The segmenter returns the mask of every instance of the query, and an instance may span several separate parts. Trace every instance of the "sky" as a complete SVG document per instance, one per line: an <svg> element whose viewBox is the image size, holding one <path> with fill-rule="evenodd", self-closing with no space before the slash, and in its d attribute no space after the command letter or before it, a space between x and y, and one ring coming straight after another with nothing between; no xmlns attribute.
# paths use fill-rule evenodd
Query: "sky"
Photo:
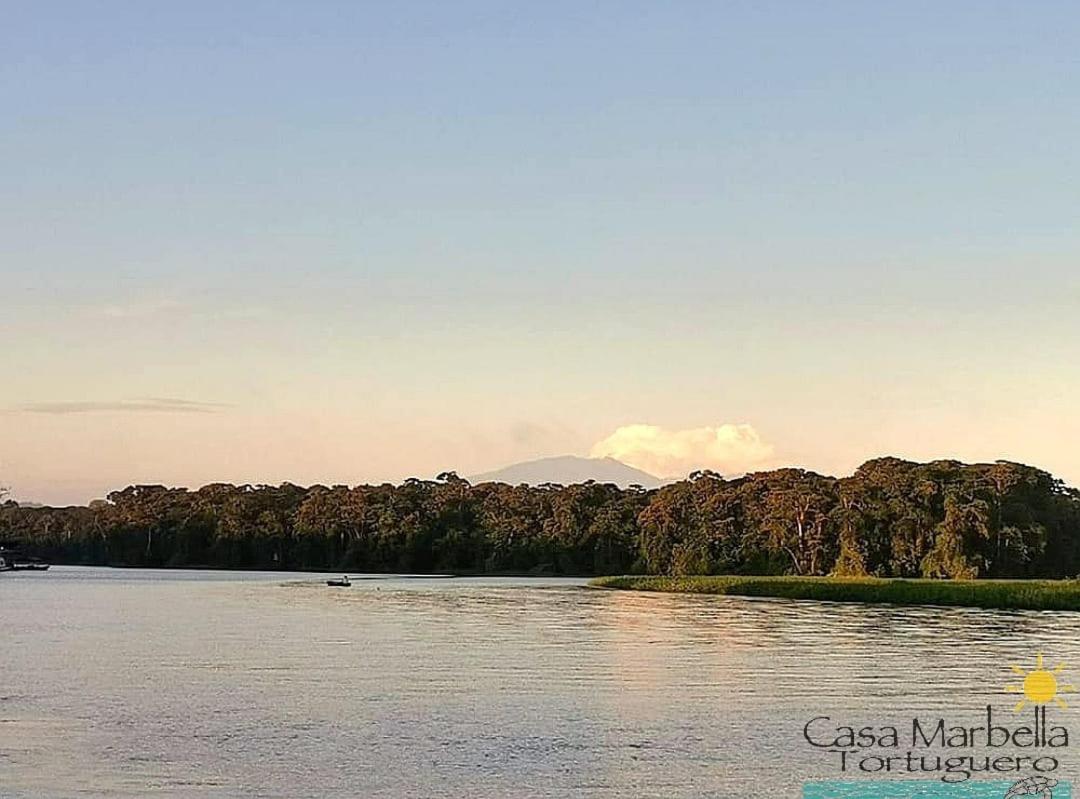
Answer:
<svg viewBox="0 0 1080 799"><path fill-rule="evenodd" d="M1080 6L1064 2L429 2L16 2L4 2L0 52L0 479L20 501L80 503L131 483L355 483L484 471L529 458L567 454L617 457L666 478L704 467L730 473L789 464L842 475L873 456L1026 461L1080 486Z"/></svg>

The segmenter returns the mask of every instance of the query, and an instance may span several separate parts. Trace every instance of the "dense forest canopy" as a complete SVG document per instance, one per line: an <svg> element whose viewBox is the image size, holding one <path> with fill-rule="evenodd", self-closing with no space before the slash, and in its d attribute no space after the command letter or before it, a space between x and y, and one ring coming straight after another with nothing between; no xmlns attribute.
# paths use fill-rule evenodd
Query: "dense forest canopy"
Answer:
<svg viewBox="0 0 1080 799"><path fill-rule="evenodd" d="M488 483L473 485L449 472L430 482L411 478L399 485L323 486L210 484L195 491L152 485L130 486L86 507L24 508L11 501L0 505L0 538L57 562L106 565L347 570L351 571L598 574L636 572L682 575L711 573L957 577L1060 577L1080 574L1080 493L1040 469L1009 462L969 465L949 460L921 464L890 457L865 462L851 477L834 478L799 469L779 469L728 480L707 471L655 490L593 483L531 486Z"/></svg>

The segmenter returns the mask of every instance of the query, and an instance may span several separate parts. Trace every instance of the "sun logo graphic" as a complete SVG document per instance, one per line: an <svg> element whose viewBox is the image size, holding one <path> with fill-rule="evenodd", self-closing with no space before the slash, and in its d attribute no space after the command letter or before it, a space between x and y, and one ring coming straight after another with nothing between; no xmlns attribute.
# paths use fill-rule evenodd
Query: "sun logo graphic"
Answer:
<svg viewBox="0 0 1080 799"><path fill-rule="evenodd" d="M1011 666L1012 671L1024 679L1021 684L1008 684L1005 689L1007 693L1022 693L1023 697L1014 707L1015 712L1021 711L1029 702L1037 706L1053 702L1060 708L1068 708L1067 702L1059 694L1075 692L1076 688L1072 684L1059 682L1059 676L1066 666L1061 662L1052 670L1044 668L1044 656L1040 651L1037 655L1035 669L1027 671L1015 665Z"/></svg>

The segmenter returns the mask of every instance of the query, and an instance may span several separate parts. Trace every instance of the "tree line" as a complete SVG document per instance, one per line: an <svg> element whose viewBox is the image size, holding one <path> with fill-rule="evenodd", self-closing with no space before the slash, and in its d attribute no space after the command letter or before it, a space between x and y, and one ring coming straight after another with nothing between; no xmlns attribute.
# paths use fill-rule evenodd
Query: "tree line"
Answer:
<svg viewBox="0 0 1080 799"><path fill-rule="evenodd" d="M1018 463L966 464L950 460L921 463L882 457L863 464L851 476L835 478L800 469L764 471L729 480L707 470L654 490L597 483L534 486L468 482L450 471L433 480L409 479L398 485L323 486L210 484L197 490L150 485L131 486L83 507L21 507L10 501L0 505L0 539L58 563L167 567L191 566L380 572L533 573L588 575L612 573L862 575L909 577L1063 577L1080 575L1080 493L1044 471Z"/></svg>

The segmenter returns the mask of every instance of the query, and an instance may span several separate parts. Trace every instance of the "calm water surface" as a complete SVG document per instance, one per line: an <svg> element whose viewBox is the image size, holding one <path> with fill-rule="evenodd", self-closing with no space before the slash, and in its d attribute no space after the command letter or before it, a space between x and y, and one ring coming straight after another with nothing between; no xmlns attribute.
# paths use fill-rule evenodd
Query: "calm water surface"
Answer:
<svg viewBox="0 0 1080 799"><path fill-rule="evenodd" d="M356 581L352 589L329 589L320 575L112 570L55 567L47 573L0 574L0 796L7 797L499 797L797 797L803 779L838 777L832 760L807 746L800 734L806 719L822 713L851 724L891 723L925 713L977 724L981 706L1009 707L1001 689L1012 678L1007 664L1033 665L1036 650L1080 667L1080 614L898 608L730 598L654 595L589 590L574 580L478 579L384 579Z"/></svg>

